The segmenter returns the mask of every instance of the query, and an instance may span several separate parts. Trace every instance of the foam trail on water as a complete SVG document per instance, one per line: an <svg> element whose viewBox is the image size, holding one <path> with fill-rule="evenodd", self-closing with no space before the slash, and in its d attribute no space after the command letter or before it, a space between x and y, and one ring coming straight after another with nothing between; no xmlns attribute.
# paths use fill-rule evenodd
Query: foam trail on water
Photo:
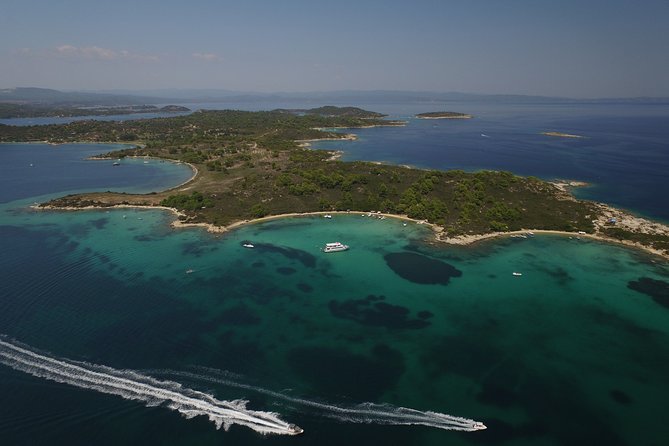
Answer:
<svg viewBox="0 0 669 446"><path fill-rule="evenodd" d="M249 390L268 395L294 404L316 409L320 415L346 422L389 425L420 425L440 429L462 431L473 431L487 429L483 423L474 420L431 411L423 411L386 404L364 403L352 406L341 406L294 397L285 394L235 381L228 378L219 371L205 368L207 375L187 372L163 371L157 371L159 373Z"/></svg>
<svg viewBox="0 0 669 446"><path fill-rule="evenodd" d="M293 435L301 433L301 429L280 419L277 413L250 410L246 408L246 401L241 400L229 401L218 400L211 395L183 387L180 383L169 381L162 381L128 370L119 370L104 366L51 357L34 351L25 346L9 341L5 336L0 336L0 362L14 369L39 377L54 381L142 402L148 406L163 406L177 411L187 418L203 415L215 423L217 428L223 427L227 430L233 423L248 427L262 434L274 434Z"/></svg>

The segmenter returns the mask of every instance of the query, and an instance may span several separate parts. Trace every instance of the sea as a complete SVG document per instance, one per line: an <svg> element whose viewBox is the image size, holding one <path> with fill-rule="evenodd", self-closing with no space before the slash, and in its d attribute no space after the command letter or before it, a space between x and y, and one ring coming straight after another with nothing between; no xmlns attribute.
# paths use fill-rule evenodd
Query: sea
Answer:
<svg viewBox="0 0 669 446"><path fill-rule="evenodd" d="M193 176L188 166L152 159L123 160L120 166L88 158L120 146L85 144L0 144L0 436L3 445L237 445L263 444L338 445L665 445L669 439L665 405L669 395L669 261L615 244L555 235L502 238L463 248L436 244L425 225L356 213L276 219L215 235L200 228L173 229L174 214L163 210L130 209L51 211L34 209L33 204L78 191L153 192L177 186ZM343 160L366 160L432 169L502 169L523 175L584 181L590 186L573 190L579 197L605 202L660 221L669 221L669 111L666 106L635 104L558 104L408 103L404 104L355 104L407 121L406 126L356 129L357 141L318 143L313 148L343 150ZM417 120L414 113L443 110L472 113L470 120ZM322 245L337 240L350 246L349 251L323 254ZM220 108L273 109L283 104L223 104ZM545 130L581 135L578 139L541 136ZM295 424L305 432L291 437Z"/></svg>

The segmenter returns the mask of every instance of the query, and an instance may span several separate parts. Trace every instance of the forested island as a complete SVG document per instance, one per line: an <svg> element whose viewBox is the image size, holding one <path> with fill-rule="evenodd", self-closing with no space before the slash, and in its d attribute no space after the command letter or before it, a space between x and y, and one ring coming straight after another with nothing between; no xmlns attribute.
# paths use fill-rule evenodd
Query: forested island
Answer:
<svg viewBox="0 0 669 446"><path fill-rule="evenodd" d="M168 105L161 107L153 105L102 106L86 106L48 105L5 103L0 103L0 119L23 118L54 117L104 116L143 113L165 113L190 112L189 108L177 105Z"/></svg>
<svg viewBox="0 0 669 446"><path fill-rule="evenodd" d="M473 115L463 113L446 111L440 112L429 112L417 114L416 117L420 119L468 119L473 118Z"/></svg>
<svg viewBox="0 0 669 446"><path fill-rule="evenodd" d="M559 137L564 138L583 138L583 136L579 135L560 132L553 131L549 131L547 132L542 132L541 134L545 136Z"/></svg>
<svg viewBox="0 0 669 446"><path fill-rule="evenodd" d="M402 122L380 119L368 113L317 113L276 111L254 112L226 111L199 111L185 116L117 122L101 121L82 121L59 125L29 126L0 126L0 141L99 142L133 142L137 146L101 155L110 159L134 156L153 157L191 164L199 172L189 184L167 191L139 195L107 192L70 195L41 205L58 208L105 207L120 205L169 207L179 212L181 224L207 224L217 228L262 217L299 213L343 211L379 212L407 217L432 224L441 239L452 242L512 231L549 230L588 234L642 244L659 252L669 249L669 237L666 232L649 230L647 225L624 225L622 220L635 218L626 214L616 214L618 225L609 224L614 210L602 204L576 200L563 188L533 177L520 177L507 172L485 171L475 172L426 170L367 162L344 162L333 159L333 152L304 148L298 140L345 138L346 134L326 129L397 125Z"/></svg>

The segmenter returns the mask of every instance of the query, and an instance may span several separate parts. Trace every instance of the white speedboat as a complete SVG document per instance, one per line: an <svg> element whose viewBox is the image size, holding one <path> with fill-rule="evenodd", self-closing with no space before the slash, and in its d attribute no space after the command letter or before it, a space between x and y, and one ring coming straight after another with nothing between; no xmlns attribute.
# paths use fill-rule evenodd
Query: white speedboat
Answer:
<svg viewBox="0 0 669 446"><path fill-rule="evenodd" d="M341 243L339 242L335 242L331 243L326 243L325 247L323 248L323 252L327 253L332 252L344 251L349 249L349 246Z"/></svg>
<svg viewBox="0 0 669 446"><path fill-rule="evenodd" d="M522 273L518 272L513 272L512 275L515 276L522 276Z"/></svg>
<svg viewBox="0 0 669 446"><path fill-rule="evenodd" d="M242 244L243 247L248 248L254 248L255 246L253 244L249 243L246 243Z"/></svg>

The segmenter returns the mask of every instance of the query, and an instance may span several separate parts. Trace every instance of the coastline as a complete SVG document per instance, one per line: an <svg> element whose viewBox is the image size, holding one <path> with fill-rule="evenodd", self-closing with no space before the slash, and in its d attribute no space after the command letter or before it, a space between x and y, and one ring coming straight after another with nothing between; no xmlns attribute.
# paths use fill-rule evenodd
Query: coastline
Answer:
<svg viewBox="0 0 669 446"><path fill-rule="evenodd" d="M553 131L549 131L547 132L541 132L541 135L553 137L566 138L578 139L585 138L585 136L573 134L558 132Z"/></svg>
<svg viewBox="0 0 669 446"><path fill-rule="evenodd" d="M277 219L313 216L331 214L354 214L375 217L391 218L422 225L430 228L434 234L434 241L448 245L468 246L483 241L526 234L530 232L537 234L548 234L575 237L581 237L626 246L669 260L669 253L638 242L613 238L599 232L602 228L615 227L643 234L669 236L669 226L636 216L626 211L612 207L604 203L594 203L601 210L598 219L593 221L595 233L582 233L556 230L536 229L531 228L513 231L463 235L449 237L441 226L422 220L418 220L404 215L367 211L321 211L280 214L251 219L238 220L223 226L202 222L189 222L186 214L175 208L157 205L127 204L92 205L79 207L73 206L44 206L34 205L29 207L36 210L76 211L83 210L98 210L116 208L155 209L172 212L177 218L169 224L173 228L202 228L212 234L221 234L249 224L254 224ZM577 200L569 191L570 188L588 186L588 183L572 180L556 180L550 183L567 199ZM163 193L175 190L189 190L185 186L195 180L199 175L199 169L191 163L166 159L166 161L189 166L193 172L193 176L185 182L160 192ZM337 160L343 153L337 150L329 160ZM609 226L610 219L616 219L618 226Z"/></svg>
<svg viewBox="0 0 669 446"><path fill-rule="evenodd" d="M665 260L669 260L669 253L640 243L627 240L621 240L599 233L600 226L596 226L596 233L589 233L539 229L525 229L513 231L465 235L450 237L444 235L444 228L436 224L402 215L377 212L349 211L320 211L297 213L288 213L236 221L224 226L215 225L211 223L183 221L188 217L184 213L174 208L164 206L116 204L108 206L65 207L47 206L29 206L33 209L38 210L73 211L90 210L105 210L119 208L161 210L173 213L177 218L169 224L173 229L194 228L201 228L212 234L222 234L239 228L248 225L286 218L310 217L322 215L356 215L380 218L390 218L425 226L434 232L434 241L445 245L468 246L485 241L489 241L500 238L531 234L539 234L556 235L579 239L585 238L602 242L616 244L642 251L659 257ZM604 207L612 214L625 216L631 219L636 224L642 224L660 228L664 234L669 234L669 227L639 217L635 217L623 211L601 203L597 205Z"/></svg>
<svg viewBox="0 0 669 446"><path fill-rule="evenodd" d="M416 116L417 119L433 120L444 119L472 119L474 115L465 115L461 116L440 116L436 117L432 116Z"/></svg>

